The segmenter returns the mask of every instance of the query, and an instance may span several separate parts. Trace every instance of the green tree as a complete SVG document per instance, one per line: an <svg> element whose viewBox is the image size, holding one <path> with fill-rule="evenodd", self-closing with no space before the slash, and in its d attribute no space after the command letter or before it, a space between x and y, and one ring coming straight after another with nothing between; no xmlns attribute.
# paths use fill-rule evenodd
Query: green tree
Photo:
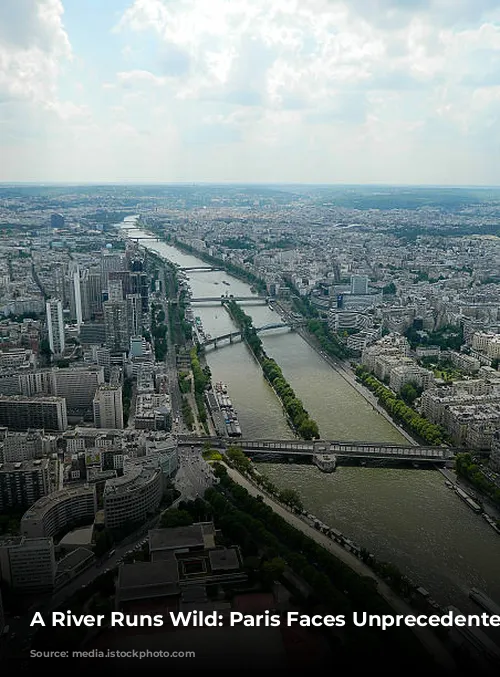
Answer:
<svg viewBox="0 0 500 677"><path fill-rule="evenodd" d="M160 528L170 528L175 527L188 526L193 523L193 519L191 515L188 511L184 510L173 509L169 509L162 514L160 522Z"/></svg>

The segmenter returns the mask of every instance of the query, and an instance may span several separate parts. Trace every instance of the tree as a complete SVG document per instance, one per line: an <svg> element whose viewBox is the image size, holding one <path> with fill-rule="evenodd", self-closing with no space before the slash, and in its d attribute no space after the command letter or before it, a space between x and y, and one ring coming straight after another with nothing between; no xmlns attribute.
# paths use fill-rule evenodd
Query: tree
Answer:
<svg viewBox="0 0 500 677"><path fill-rule="evenodd" d="M263 562L261 569L263 577L268 582L272 583L279 580L282 576L285 570L285 563L283 559L279 557L275 557L270 560Z"/></svg>
<svg viewBox="0 0 500 677"><path fill-rule="evenodd" d="M280 492L279 497L280 500L291 507L301 511L303 510L303 505L299 495L297 491L293 489L289 488L290 489L285 489Z"/></svg>
<svg viewBox="0 0 500 677"><path fill-rule="evenodd" d="M160 522L160 528L171 528L191 525L193 523L193 519L191 515L188 511L184 510L173 509L169 509L162 514Z"/></svg>

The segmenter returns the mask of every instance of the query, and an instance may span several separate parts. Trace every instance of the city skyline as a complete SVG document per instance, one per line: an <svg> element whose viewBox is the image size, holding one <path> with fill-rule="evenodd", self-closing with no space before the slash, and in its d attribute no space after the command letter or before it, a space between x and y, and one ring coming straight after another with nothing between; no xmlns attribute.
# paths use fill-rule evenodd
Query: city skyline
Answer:
<svg viewBox="0 0 500 677"><path fill-rule="evenodd" d="M494 133L500 113L500 7L491 0L454 2L416 0L405 5L392 1L343 3L312 0L307 5L276 0L270 5L260 1L212 2L209 7L198 0L113 0L105 3L51 0L17 2L5 0L0 8L0 151L4 160L0 174L1 183L92 184L199 184L499 186L499 137Z"/></svg>

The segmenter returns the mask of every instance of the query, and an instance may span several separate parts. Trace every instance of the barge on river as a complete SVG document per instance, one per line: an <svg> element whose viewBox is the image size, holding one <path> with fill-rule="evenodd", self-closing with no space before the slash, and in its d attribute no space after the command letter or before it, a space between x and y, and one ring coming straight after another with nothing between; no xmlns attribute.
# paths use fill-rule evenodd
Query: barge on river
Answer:
<svg viewBox="0 0 500 677"><path fill-rule="evenodd" d="M229 397L226 384L218 381L215 386L215 393L218 405L225 423L227 433L229 437L241 437L242 433L236 412Z"/></svg>

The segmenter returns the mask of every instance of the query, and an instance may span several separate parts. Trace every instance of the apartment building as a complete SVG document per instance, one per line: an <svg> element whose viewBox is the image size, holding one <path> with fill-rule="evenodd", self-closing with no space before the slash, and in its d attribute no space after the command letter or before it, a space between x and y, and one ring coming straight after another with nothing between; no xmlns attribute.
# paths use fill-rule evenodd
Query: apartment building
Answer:
<svg viewBox="0 0 500 677"><path fill-rule="evenodd" d="M39 499L50 493L52 488L50 460L46 458L13 463L0 463L0 513L9 509L27 508L32 505Z"/></svg>
<svg viewBox="0 0 500 677"><path fill-rule="evenodd" d="M31 429L44 429L48 431L64 431L68 427L66 402L64 398L49 396L36 396L32 397L0 395L0 426L5 426L12 430L21 431Z"/></svg>
<svg viewBox="0 0 500 677"><path fill-rule="evenodd" d="M121 477L106 481L103 498L105 517L105 524L107 528L116 529L128 524L145 522L150 515L154 514L160 504L163 491L163 475L160 467L146 464L138 464L127 472Z"/></svg>
<svg viewBox="0 0 500 677"><path fill-rule="evenodd" d="M50 537L65 531L69 531L77 525L88 524L93 522L97 508L96 490L95 485L85 485L77 487L62 489L40 499L27 510L21 520L21 533L25 536L32 538Z"/></svg>
<svg viewBox="0 0 500 677"><path fill-rule="evenodd" d="M0 541L0 578L11 588L16 591L23 592L48 591L54 587L57 567L55 557L54 544L52 538L29 538L23 537L10 538Z"/></svg>

